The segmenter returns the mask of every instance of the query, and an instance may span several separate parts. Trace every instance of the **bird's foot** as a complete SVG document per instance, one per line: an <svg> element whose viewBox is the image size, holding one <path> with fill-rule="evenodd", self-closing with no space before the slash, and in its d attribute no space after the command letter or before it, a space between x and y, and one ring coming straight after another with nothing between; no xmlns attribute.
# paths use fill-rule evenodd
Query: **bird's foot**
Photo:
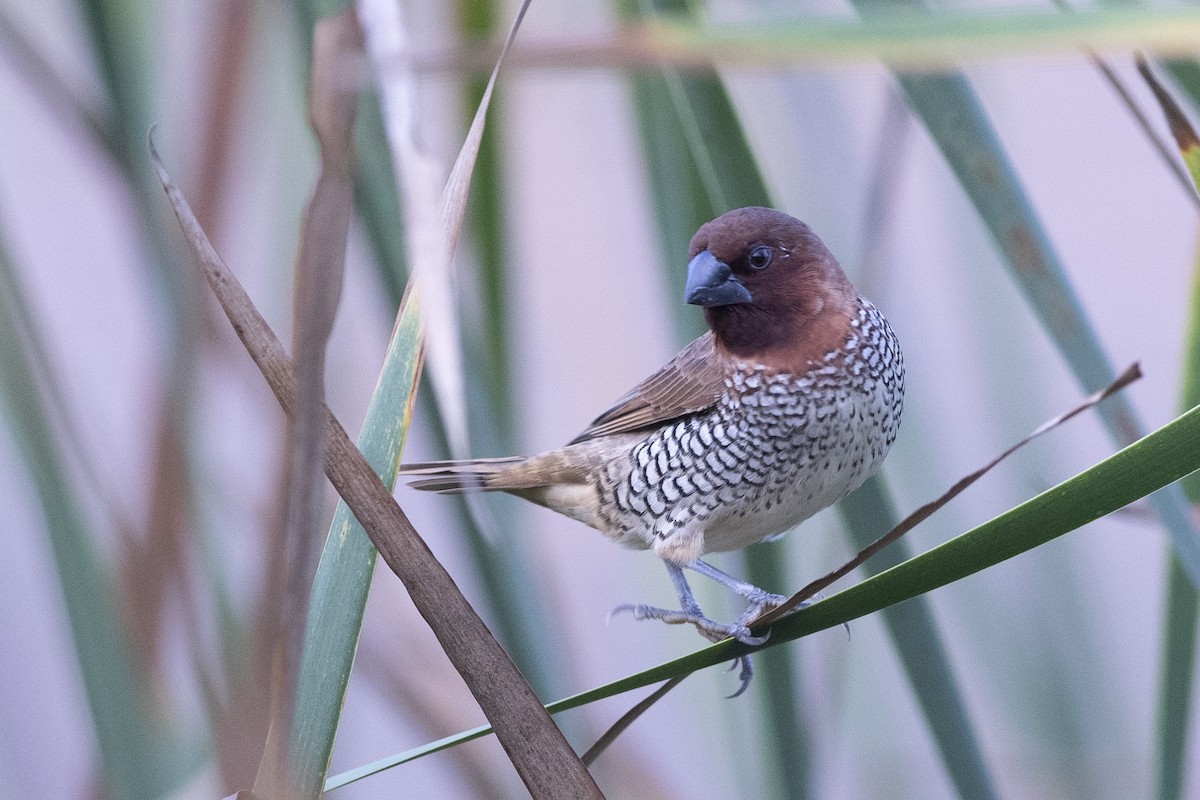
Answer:
<svg viewBox="0 0 1200 800"><path fill-rule="evenodd" d="M722 624L702 614L699 610L691 611L673 610L641 604L625 604L613 609L608 619L620 613L632 613L637 620L653 619L669 624L690 624L696 627L700 634L711 641L716 642L731 638L749 646L763 645L769 638L769 631L760 636L753 635L745 623L755 615L744 614L735 624ZM754 671L749 655L740 655L730 663L730 670L738 669L739 687L728 699L736 698L745 692L753 679Z"/></svg>
<svg viewBox="0 0 1200 800"><path fill-rule="evenodd" d="M785 603L790 598L786 596L769 593L760 589L755 596L747 597L749 604L735 624L748 628L758 617Z"/></svg>
<svg viewBox="0 0 1200 800"><path fill-rule="evenodd" d="M698 610L675 610L641 604L627 604L616 607L610 614L609 618L621 613L630 613L638 620L653 619L669 624L691 624L706 638L713 642L718 642L730 637L749 646L759 646L767 641L769 634L758 636L753 635L745 623L750 618L745 615L736 622L731 624L720 623L704 615Z"/></svg>

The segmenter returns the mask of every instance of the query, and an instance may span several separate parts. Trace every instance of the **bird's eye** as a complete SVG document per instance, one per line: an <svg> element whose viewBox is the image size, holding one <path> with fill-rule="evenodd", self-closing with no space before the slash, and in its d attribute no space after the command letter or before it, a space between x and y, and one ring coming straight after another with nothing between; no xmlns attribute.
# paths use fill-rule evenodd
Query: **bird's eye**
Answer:
<svg viewBox="0 0 1200 800"><path fill-rule="evenodd" d="M759 270L765 269L772 262L773 252L769 246L761 245L754 248L750 253L748 261L749 265L752 269Z"/></svg>

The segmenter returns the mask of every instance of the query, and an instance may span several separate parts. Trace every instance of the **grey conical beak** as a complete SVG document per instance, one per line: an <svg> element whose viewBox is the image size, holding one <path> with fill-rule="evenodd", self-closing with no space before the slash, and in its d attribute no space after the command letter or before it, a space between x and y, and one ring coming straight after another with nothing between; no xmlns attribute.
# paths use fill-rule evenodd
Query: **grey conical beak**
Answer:
<svg viewBox="0 0 1200 800"><path fill-rule="evenodd" d="M737 279L728 265L711 254L708 250L704 250L692 259L688 267L688 273L685 289L685 302L705 307L713 307L752 302L752 297L748 290Z"/></svg>

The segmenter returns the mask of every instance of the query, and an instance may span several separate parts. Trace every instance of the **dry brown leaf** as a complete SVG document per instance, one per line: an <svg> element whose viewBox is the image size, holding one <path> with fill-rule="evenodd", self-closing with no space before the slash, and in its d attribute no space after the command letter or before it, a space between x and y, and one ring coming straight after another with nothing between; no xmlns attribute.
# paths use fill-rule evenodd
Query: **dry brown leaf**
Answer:
<svg viewBox="0 0 1200 800"><path fill-rule="evenodd" d="M417 120L422 117L416 102L416 74L410 69L384 69L385 65L400 63L400 54L409 48L399 7L389 0L361 4L372 16L364 18L368 48L381 76L380 92L386 130L402 199L410 257L421 297L428 350L429 373L445 425L452 457L465 458L469 453L463 358L453 288L452 264L464 217L470 184L485 127L485 120L499 71L529 5L529 0L521 5L498 56L464 142L444 184L441 179L442 168L418 146Z"/></svg>
<svg viewBox="0 0 1200 800"><path fill-rule="evenodd" d="M408 520L392 496L327 407L323 411L328 440L326 474L355 515L389 567L400 578L413 601L474 696L531 794L536 798L595 798L604 796L522 676ZM296 389L295 368L276 336L210 244L151 143L151 155L164 188L202 272L246 348L287 414L294 412Z"/></svg>
<svg viewBox="0 0 1200 800"><path fill-rule="evenodd" d="M282 566L283 580L270 582L265 615L274 623L270 639L275 656L271 697L271 731L254 790L267 796L281 795L274 787L289 785L282 743L289 740L307 616L308 599L320 545L325 449L324 375L326 346L334 323L343 280L346 245L353 209L353 136L359 93L344 80L344 64L362 51L361 33L350 5L339 14L319 22L315 27L310 97L310 121L320 145L321 170L303 218L295 275L293 352L295 360L296 394L286 428L283 524L275 531L274 559Z"/></svg>

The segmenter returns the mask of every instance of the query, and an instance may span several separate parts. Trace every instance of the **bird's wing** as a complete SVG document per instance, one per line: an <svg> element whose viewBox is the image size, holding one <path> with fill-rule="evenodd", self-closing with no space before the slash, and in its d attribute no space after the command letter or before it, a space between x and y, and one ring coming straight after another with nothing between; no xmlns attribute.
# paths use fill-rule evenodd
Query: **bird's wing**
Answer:
<svg viewBox="0 0 1200 800"><path fill-rule="evenodd" d="M725 390L724 373L720 358L715 351L712 333L708 332L694 341L663 367L624 396L610 409L594 420L591 425L570 443L573 444L605 435L635 431L656 425L710 408Z"/></svg>

